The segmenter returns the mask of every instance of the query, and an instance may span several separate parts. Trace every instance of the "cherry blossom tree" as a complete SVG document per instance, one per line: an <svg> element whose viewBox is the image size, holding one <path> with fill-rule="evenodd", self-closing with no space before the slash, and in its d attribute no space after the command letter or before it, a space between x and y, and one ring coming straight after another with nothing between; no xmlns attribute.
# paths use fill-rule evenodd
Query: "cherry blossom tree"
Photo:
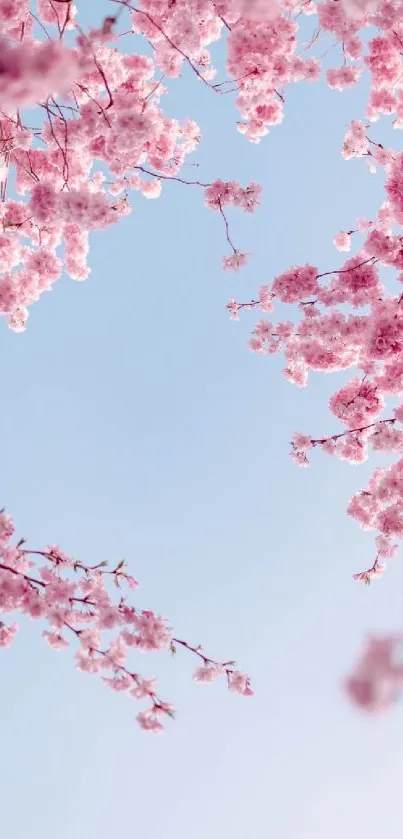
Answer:
<svg viewBox="0 0 403 839"><path fill-rule="evenodd" d="M0 312L15 333L26 329L30 308L64 273L78 282L88 278L89 236L130 213L134 193L157 199L168 180L199 190L205 205L216 213L226 249L221 266L226 270L240 270L249 256L235 244L229 226L233 207L251 213L259 206L260 185L191 178L184 174L186 159L201 143L197 123L168 118L163 111L166 78L180 78L185 66L215 97L234 95L234 123L247 142L258 143L284 119L288 85L301 81L316 82L323 70L315 46L328 37L335 45L336 66L325 70L328 87L339 92L356 84L364 73L370 80L369 98L345 134L341 151L344 159L363 158L372 172L378 168L385 172L385 197L374 219L359 218L354 228L334 233L335 251L353 253L333 267L311 264L288 267L248 301L229 300L227 309L234 320L255 309L259 314L248 345L255 353L284 355L286 379L301 388L307 385L309 372L350 371L344 385L332 396L329 407L342 429L318 434L295 432L290 453L297 465L306 466L315 449L358 465L373 451L401 455L403 446L403 298L403 154L378 142L372 126L383 116L391 117L395 129L403 129L403 0L173 0L109 0L110 13L87 30L80 23L80 3L72 0L0 0ZM44 635L50 645L61 650L71 638L77 642L76 663L83 670L101 674L109 686L149 700L149 708L137 718L144 729L160 730L162 715L172 713L171 706L157 697L155 685L130 670L126 662L127 649L187 648L202 660L195 678L205 682L226 674L230 690L251 694L249 680L230 663L215 663L201 650L173 637L164 619L127 604L124 596L112 601L108 581L134 589L137 585L122 563L111 571L73 561L56 547L30 552L22 541L10 548L13 524L4 512L0 519L0 609L48 620ZM367 583L380 576L403 534L403 456L390 466L375 471L367 488L356 492L347 511L362 527L375 531L375 552L368 568L355 574L355 579ZM398 657L401 638L371 639L346 686L352 700L371 711L389 706L403 685L403 670ZM223 38L229 78L217 81L211 45ZM17 627L1 624L0 644L10 643ZM292 306L290 320L275 319L275 310ZM114 638L102 647L100 632L114 630ZM387 268L394 270L395 287L385 280Z"/></svg>

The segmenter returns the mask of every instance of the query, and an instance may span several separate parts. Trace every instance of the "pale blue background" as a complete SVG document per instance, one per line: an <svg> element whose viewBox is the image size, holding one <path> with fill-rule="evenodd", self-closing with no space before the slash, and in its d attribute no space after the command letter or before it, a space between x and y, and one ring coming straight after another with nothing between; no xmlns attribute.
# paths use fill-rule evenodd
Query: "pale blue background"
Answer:
<svg viewBox="0 0 403 839"><path fill-rule="evenodd" d="M342 95L328 91L324 84L294 86L287 92L286 121L256 147L236 133L233 99L215 96L187 73L184 84L174 84L164 106L170 114L198 119L205 140L192 159L201 163L199 176L255 180L265 187L261 210L255 217L231 212L231 225L238 245L254 254L247 270L236 275L220 273L220 258L226 251L219 217L205 209L200 191L168 183L159 202L134 197L134 213L116 228L91 236L91 279L81 286L65 278L33 308L27 333L17 336L1 326L2 388L2 499L33 548L54 541L87 562L126 557L141 583L137 602L168 615L177 632L221 658L235 657L252 676L256 695L251 701L227 694L224 684L202 687L191 681L195 661L181 652L174 661L166 654L141 658L146 675L160 675L161 692L178 707L178 718L161 738L144 735L133 720L138 706L105 690L99 681L75 671L70 653L57 655L43 644L38 624L27 624L11 649L1 652L1 729L0 836L7 839L108 839L112 836L186 839L268 837L275 839L401 839L402 709L379 721L361 717L344 702L339 681L352 662L366 629L400 627L403 618L402 559L391 565L384 580L367 590L352 583L351 574L373 561L372 541L344 515L349 496L368 479L369 467L353 468L316 454L312 470L300 470L288 459L289 439L296 428L319 436L337 427L326 408L337 378L313 377L307 391L296 390L281 378L282 360L256 357L245 346L256 315L246 314L239 325L229 321L224 306L231 294L246 299L288 265L312 260L324 271L341 264L331 239L338 230L351 228L359 214L371 217L380 202L382 175L370 177L363 162L344 162L340 153L346 122L361 112L363 90Z"/></svg>

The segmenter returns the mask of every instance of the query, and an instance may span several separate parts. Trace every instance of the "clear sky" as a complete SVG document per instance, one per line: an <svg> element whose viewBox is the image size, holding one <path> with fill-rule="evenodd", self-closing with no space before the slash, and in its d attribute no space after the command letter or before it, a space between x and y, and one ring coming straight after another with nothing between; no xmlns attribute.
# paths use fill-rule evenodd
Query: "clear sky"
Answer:
<svg viewBox="0 0 403 839"><path fill-rule="evenodd" d="M311 470L300 470L288 459L289 439L296 429L320 435L336 428L326 405L338 377L312 377L309 389L300 392L281 378L282 361L253 356L245 345L256 316L249 312L238 325L229 321L224 307L230 295L249 300L260 286L290 265L310 261L327 271L341 263L331 239L340 229L351 229L358 215L372 216L381 200L381 176L369 176L364 162L344 162L340 153L346 123L362 111L363 89L340 95L321 84L292 86L287 93L285 122L256 147L236 132L233 98L216 96L187 74L183 83L174 83L164 105L169 114L197 119L205 139L192 160L200 162L200 176L255 180L265 187L259 214L231 213L231 224L238 246L253 253L249 268L236 275L219 270L225 244L219 217L205 209L199 190L168 183L159 202L134 196L134 213L117 227L91 236L91 280L81 285L65 278L32 309L27 333L17 336L2 326L1 496L32 548L55 542L89 563L126 557L140 584L137 602L168 615L178 635L205 646L217 658L235 658L251 675L256 694L251 700L227 694L224 684L198 686L191 679L195 663L187 654L144 656L144 674L160 676L161 693L178 707L178 717L161 738L143 734L135 722L136 705L106 690L98 680L75 671L71 655L48 650L35 623L26 624L11 648L1 652L0 836L5 839L99 839L142 836L165 839L246 839L251 836L281 839L402 839L401 782L403 763L403 709L379 721L360 716L346 704L340 690L340 678L353 661L365 630L398 628L403 620L402 557L390 566L384 579L369 589L352 584L351 574L373 560L372 540L344 515L351 494L366 482L371 467L350 467L317 454Z"/></svg>

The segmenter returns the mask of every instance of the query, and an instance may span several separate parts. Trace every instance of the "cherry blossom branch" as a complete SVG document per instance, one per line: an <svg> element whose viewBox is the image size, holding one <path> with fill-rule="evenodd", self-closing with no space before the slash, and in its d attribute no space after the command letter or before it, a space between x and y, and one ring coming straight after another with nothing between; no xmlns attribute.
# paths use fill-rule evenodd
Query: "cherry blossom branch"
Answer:
<svg viewBox="0 0 403 839"><path fill-rule="evenodd" d="M141 171L146 174L155 178L165 180L171 181L175 181L181 183L185 185L196 185L201 187L206 188L212 185L212 183L208 183L197 180L187 180L178 176L164 174L157 172L152 171L148 169L142 165L137 165L133 166L134 171L135 170Z"/></svg>
<svg viewBox="0 0 403 839"><path fill-rule="evenodd" d="M332 271L325 272L320 274L317 274L316 279L320 279L324 277L333 275L338 274L350 273L350 272L358 269L368 264L375 264L379 261L374 257L370 257L348 268L341 269L337 269Z"/></svg>
<svg viewBox="0 0 403 839"><path fill-rule="evenodd" d="M246 259L246 254L242 254L235 246L231 238L228 219L224 210L221 198L218 195L215 200L215 204L211 206L218 209L224 222L226 240L232 249L233 255L229 257L224 257L224 262L229 267L238 267L238 262L241 266ZM221 187L221 182L212 182L208 183L197 180L190 180L177 176L164 174L152 171L141 165L135 165L133 169L140 171L154 178L159 179L178 182L185 185L193 185L201 187L207 190L214 190ZM245 193L248 189L246 187Z"/></svg>
<svg viewBox="0 0 403 839"><path fill-rule="evenodd" d="M238 319L238 313L243 309L251 310L258 307L267 312L272 310L272 303L277 297L276 291L271 286L261 286L259 299L253 299L249 301L240 303L233 297L226 306L231 315L232 319ZM316 274L315 279L318 280L324 277L350 273L356 271L366 265L374 265L379 261L375 257L371 257L362 261L347 268L335 269L336 270ZM317 298L310 300L302 300L296 301L300 307L304 307L313 306L319 302Z"/></svg>
<svg viewBox="0 0 403 839"><path fill-rule="evenodd" d="M205 85L217 92L221 92L205 78L185 52L173 42L164 30L149 13L134 6L127 0L112 0L110 1L125 7L135 13L143 16L160 32L172 49L179 53L189 65L192 70Z"/></svg>
<svg viewBox="0 0 403 839"><path fill-rule="evenodd" d="M379 555L378 553L372 566L364 571L356 573L352 576L355 581L362 582L366 585L370 585L372 579L378 578L383 575L384 571L384 566L379 560Z"/></svg>
<svg viewBox="0 0 403 839"><path fill-rule="evenodd" d="M177 45L170 37L160 24L146 11L134 6L127 0L112 0L110 1L118 4L123 7L129 9L136 14L144 16L155 28L163 37L173 50L177 52L182 57L205 86L219 94L235 92L239 89L235 87L230 90L222 91L221 87L230 82L213 83L209 82L205 77L198 69L196 65L191 59L188 54ZM231 31L230 27L220 15L218 15L228 30ZM255 71L250 71L240 78L245 78L250 75L253 75ZM125 35L130 33L121 33ZM236 82L236 79L230 83Z"/></svg>
<svg viewBox="0 0 403 839"><path fill-rule="evenodd" d="M362 426L356 428L348 429L344 431L330 436L325 438L311 439L310 442L313 447L317 445L322 445L330 441L335 441L344 437L348 435L360 433L383 424L392 424L392 425L396 422L396 418L392 417L375 422Z"/></svg>
<svg viewBox="0 0 403 839"><path fill-rule="evenodd" d="M90 567L70 557L54 545L42 550L27 549L23 538L13 548L9 542L14 532L13 520L2 510L0 516L0 611L15 612L45 621L49 626L42 633L48 644L59 651L69 645L63 633L66 629L79 643L75 656L77 668L85 672L101 675L103 682L110 688L138 699L148 699L151 705L136 716L142 729L156 733L162 731L161 715L174 716L173 706L157 696L155 679L145 680L126 662L129 651L151 652L169 648L173 654L180 646L203 661L194 675L195 681L208 682L225 675L230 691L252 696L249 678L236 669L235 662L229 661L221 663L207 656L202 649L174 636L165 619L148 610L141 609L129 603L125 595L121 594L115 603L107 584L111 579L119 590L124 582L132 591L138 587L137 581L126 571L126 564L123 560L110 570L104 561ZM7 625L0 619L0 647L11 643L18 628L16 624ZM112 631L113 635L106 648L100 643L103 631ZM37 575L33 576L30 570L36 564ZM42 559L47 561L43 567L37 563Z"/></svg>
<svg viewBox="0 0 403 839"><path fill-rule="evenodd" d="M219 202L219 210L224 222L225 228L226 239L232 250L235 255L238 252L233 243L230 236L229 229L229 224L225 213L222 206L221 202Z"/></svg>

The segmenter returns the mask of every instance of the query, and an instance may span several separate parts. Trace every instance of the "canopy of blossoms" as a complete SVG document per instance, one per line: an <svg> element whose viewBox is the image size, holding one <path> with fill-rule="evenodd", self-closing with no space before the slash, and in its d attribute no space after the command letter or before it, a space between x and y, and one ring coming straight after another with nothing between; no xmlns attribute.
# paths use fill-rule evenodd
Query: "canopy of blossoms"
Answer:
<svg viewBox="0 0 403 839"><path fill-rule="evenodd" d="M378 143L375 123L387 116L397 130L403 128L403 1L399 0L155 0L109 0L109 13L88 31L80 23L80 5L68 0L0 0L0 311L13 331L25 330L31 306L65 273L78 282L88 278L89 236L129 214L137 193L157 199L167 180L200 190L202 201L216 214L223 231L223 269L238 270L247 262L248 253L232 241L229 216L235 207L250 213L258 208L261 190L258 184L193 179L182 174L185 161L202 140L196 123L166 117L163 107L167 79L180 77L185 67L217 97L234 96L234 128L255 144L283 121L289 84L317 80L324 71L329 88L341 91L356 84L364 74L370 82L369 96L345 134L341 152L345 159L362 158L371 170L381 168L385 175L385 197L374 218L359 218L354 228L335 233L334 246L341 255L332 266L302 265L287 267L247 301L230 300L227 307L233 320L252 309L260 313L248 344L255 353L284 355L286 379L300 387L307 385L309 372L347 371L345 384L331 398L329 408L341 425L334 433L295 433L290 452L297 464L306 466L315 448L357 465L372 451L396 454L396 463L374 472L368 487L355 493L347 512L375 536L374 558L354 578L367 583L380 576L403 534L403 358L403 153ZM80 669L102 673L109 686L152 700L148 710L138 716L143 728L159 729L161 715L172 711L155 693L155 687L126 667L126 648L155 649L185 645L203 659L197 678L206 682L225 673L231 690L250 694L249 681L230 664L213 662L198 649L173 638L162 619L127 604L124 597L114 604L104 583L109 572L116 582L136 586L121 566L111 572L80 565L54 547L35 554L20 544L10 548L13 525L3 512L0 529L0 609L47 619L51 626L43 634L52 647L62 648L72 634L78 642L77 662ZM401 687L403 671L396 658L399 639L371 641L347 686L352 699L370 710L389 705ZM213 62L213 43L223 38L229 78L218 81ZM333 45L334 67L324 69L316 46L328 37ZM2 624L0 643L10 643L16 627ZM99 632L115 629L114 641L103 648ZM292 306L289 320L281 316L285 306Z"/></svg>

